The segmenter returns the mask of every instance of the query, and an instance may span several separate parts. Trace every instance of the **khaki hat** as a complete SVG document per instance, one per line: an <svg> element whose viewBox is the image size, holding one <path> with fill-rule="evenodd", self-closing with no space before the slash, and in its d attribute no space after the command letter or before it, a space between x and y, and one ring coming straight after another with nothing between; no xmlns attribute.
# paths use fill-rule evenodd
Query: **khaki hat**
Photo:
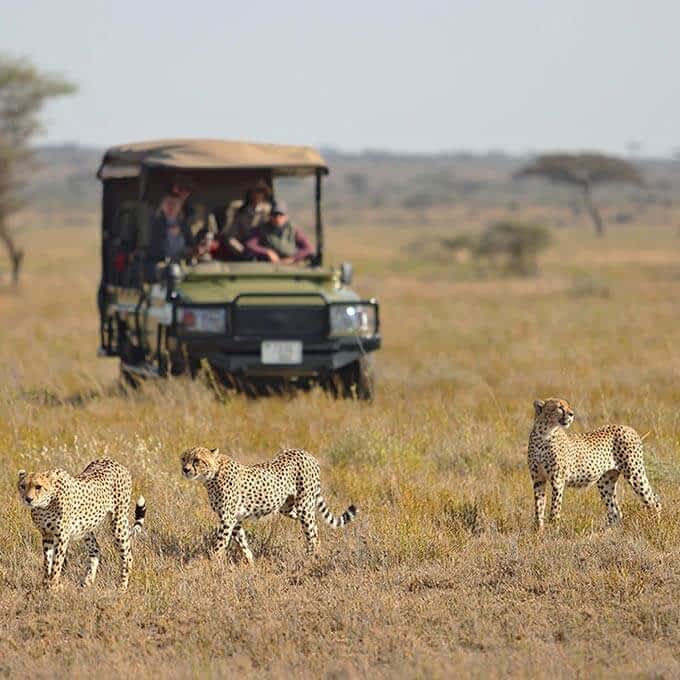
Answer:
<svg viewBox="0 0 680 680"><path fill-rule="evenodd" d="M276 201L273 206L271 212L272 215L280 214L283 215L288 215L288 208L287 204L283 201Z"/></svg>
<svg viewBox="0 0 680 680"><path fill-rule="evenodd" d="M251 192L260 192L264 193L267 198L271 198L271 189L269 185L263 180L258 180L251 188Z"/></svg>

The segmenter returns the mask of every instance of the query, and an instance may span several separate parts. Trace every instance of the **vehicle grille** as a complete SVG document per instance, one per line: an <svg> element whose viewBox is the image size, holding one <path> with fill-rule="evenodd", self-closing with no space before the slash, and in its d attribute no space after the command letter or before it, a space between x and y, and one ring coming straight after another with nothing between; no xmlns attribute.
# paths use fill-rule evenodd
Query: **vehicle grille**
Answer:
<svg viewBox="0 0 680 680"><path fill-rule="evenodd" d="M287 306L237 305L233 312L233 333L235 337L248 338L277 339L317 338L325 336L327 332L328 315L326 306Z"/></svg>

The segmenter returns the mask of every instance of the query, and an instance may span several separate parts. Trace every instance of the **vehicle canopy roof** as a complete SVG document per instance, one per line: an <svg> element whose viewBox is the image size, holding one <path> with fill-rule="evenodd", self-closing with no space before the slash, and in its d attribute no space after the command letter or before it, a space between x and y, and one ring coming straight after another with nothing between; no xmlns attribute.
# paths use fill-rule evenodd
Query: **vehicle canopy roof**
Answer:
<svg viewBox="0 0 680 680"><path fill-rule="evenodd" d="M287 176L295 175L300 176L314 175L318 172L328 174L327 165L318 151L310 147L255 143L239 141L196 139L176 139L151 141L127 144L112 147L106 151L97 174L99 180L131 178L139 176L143 169L163 169L187 172L193 170L238 170L261 169L270 171L272 175Z"/></svg>

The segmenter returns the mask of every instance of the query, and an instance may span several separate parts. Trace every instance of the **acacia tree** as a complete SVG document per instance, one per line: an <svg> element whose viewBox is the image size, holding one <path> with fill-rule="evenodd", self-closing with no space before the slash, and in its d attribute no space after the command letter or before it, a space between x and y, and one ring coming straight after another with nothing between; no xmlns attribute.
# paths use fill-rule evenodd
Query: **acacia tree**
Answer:
<svg viewBox="0 0 680 680"><path fill-rule="evenodd" d="M6 248L11 261L13 283L18 283L23 253L17 246L7 224L8 217L24 204L27 175L30 169L32 157L31 143L43 129L41 115L45 102L52 98L72 94L76 87L61 76L41 72L27 59L0 54L0 239Z"/></svg>
<svg viewBox="0 0 680 680"><path fill-rule="evenodd" d="M514 178L521 178L533 176L544 178L550 181L575 186L581 189L586 208L593 222L597 236L603 236L605 230L604 223L592 195L595 186L606 183L629 183L642 186L643 181L639 172L631 163L616 157L594 153L582 153L580 154L549 154L541 155L515 173Z"/></svg>

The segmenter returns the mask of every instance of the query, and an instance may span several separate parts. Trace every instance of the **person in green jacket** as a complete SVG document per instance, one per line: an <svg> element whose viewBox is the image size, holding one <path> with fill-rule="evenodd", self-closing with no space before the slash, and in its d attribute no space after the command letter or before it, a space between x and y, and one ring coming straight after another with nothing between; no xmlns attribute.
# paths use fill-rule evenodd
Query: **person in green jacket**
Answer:
<svg viewBox="0 0 680 680"><path fill-rule="evenodd" d="M309 240L302 230L294 227L288 219L288 212L286 204L281 201L277 201L272 209L269 221L256 228L246 243L246 248L249 253L258 259L275 263L290 264L301 262L313 255L313 248Z"/></svg>

